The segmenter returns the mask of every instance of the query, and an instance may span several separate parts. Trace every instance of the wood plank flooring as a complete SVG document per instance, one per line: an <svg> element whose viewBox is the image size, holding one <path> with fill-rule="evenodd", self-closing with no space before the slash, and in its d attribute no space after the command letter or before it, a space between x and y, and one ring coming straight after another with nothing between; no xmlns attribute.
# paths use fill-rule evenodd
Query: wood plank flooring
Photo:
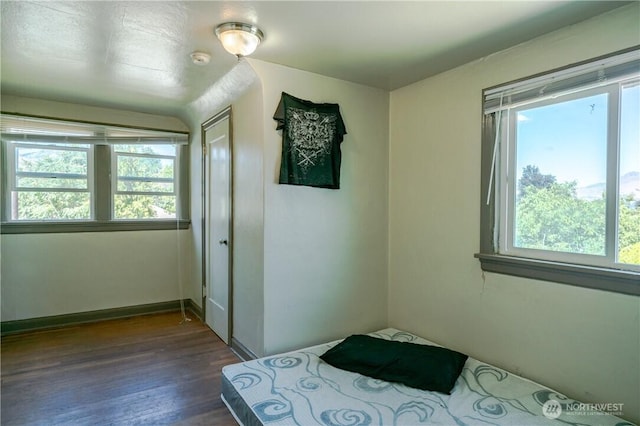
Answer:
<svg viewBox="0 0 640 426"><path fill-rule="evenodd" d="M237 424L220 398L221 382L220 372L224 365L240 362L234 353L205 325L196 318L189 322L180 323L182 318L179 312L135 317L3 337L1 343L0 425L204 425L229 426Z"/></svg>

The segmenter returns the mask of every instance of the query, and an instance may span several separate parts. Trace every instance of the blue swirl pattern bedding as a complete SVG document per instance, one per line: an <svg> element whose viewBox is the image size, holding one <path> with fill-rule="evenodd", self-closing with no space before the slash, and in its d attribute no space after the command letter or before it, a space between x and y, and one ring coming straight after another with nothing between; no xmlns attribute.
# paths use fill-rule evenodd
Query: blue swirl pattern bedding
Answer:
<svg viewBox="0 0 640 426"><path fill-rule="evenodd" d="M576 413L568 409L575 401L542 386L471 358L467 361L451 395L414 389L401 384L385 382L335 368L318 358L338 341L300 350L227 366L222 369L222 398L241 425L248 426L262 425L275 426L289 425L310 426L314 425L335 426L399 425L577 425L631 425L621 419L605 413ZM409 333L393 329L385 329L369 335L385 339L425 344L432 343ZM542 406L549 400L558 401L560 408L544 415Z"/></svg>

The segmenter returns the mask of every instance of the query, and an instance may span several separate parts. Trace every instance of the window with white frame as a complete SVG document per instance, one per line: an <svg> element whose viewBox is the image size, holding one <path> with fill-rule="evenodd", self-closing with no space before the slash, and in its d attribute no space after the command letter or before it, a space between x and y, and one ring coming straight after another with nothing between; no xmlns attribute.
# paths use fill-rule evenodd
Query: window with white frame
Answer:
<svg viewBox="0 0 640 426"><path fill-rule="evenodd" d="M178 153L175 145L130 145L112 145L113 181L112 185L113 197L113 218L118 220L131 219L175 218L177 209Z"/></svg>
<svg viewBox="0 0 640 426"><path fill-rule="evenodd" d="M632 50L484 91L483 172L483 191L481 251L478 255L485 270L636 294L640 293L640 56L639 50Z"/></svg>
<svg viewBox="0 0 640 426"><path fill-rule="evenodd" d="M154 130L139 129L2 114L3 185L2 232L59 232L96 230L153 229L176 228L176 222L188 222L188 156L186 152L187 134Z"/></svg>
<svg viewBox="0 0 640 426"><path fill-rule="evenodd" d="M54 143L36 143L8 142L7 147L7 161L8 181L10 182L9 197L7 201L10 221L90 220L93 218L93 207L94 188L92 176L93 170L93 153L91 145L73 145Z"/></svg>

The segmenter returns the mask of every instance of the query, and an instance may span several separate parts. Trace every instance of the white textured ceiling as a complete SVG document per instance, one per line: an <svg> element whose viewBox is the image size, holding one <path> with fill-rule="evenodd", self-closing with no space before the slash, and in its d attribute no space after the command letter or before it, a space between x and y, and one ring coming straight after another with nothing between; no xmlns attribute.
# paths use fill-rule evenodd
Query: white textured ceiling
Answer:
<svg viewBox="0 0 640 426"><path fill-rule="evenodd" d="M228 21L241 21L258 25L267 37L252 57L384 89L394 89L557 29L621 6L629 2L605 1L293 1L226 2L206 1L13 1L1 0L1 93L134 109L160 113L178 113L235 65L236 59L224 51L213 34L215 25ZM188 55L195 50L212 54L212 61L206 66L195 66Z"/></svg>

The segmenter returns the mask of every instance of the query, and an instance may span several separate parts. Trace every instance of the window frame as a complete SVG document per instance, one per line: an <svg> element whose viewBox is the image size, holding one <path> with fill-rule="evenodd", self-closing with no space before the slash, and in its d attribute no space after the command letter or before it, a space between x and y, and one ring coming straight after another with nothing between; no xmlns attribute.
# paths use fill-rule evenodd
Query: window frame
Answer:
<svg viewBox="0 0 640 426"><path fill-rule="evenodd" d="M7 174L6 179L8 187L7 197L3 197L3 205L7 212L11 211L12 207L12 203L8 194L12 192L65 192L88 193L90 202L89 214L89 218L82 221L94 220L95 216L94 202L95 198L94 174L94 147L90 145L86 148L80 147L40 144L23 142L15 142L10 144L6 143L6 155L7 161L6 166ZM87 172L86 177L87 185L86 189L62 187L48 187L39 188L19 187L17 183L19 174L29 172L19 172L16 160L17 150L21 148L49 150L56 151L72 151L85 152L87 157ZM64 173L52 173L48 175L58 178L63 178L70 174ZM10 219L11 222L31 223L40 222L26 220ZM75 221L74 219L59 220L66 223Z"/></svg>
<svg viewBox="0 0 640 426"><path fill-rule="evenodd" d="M14 184L15 176L11 176L15 168L10 169L11 143L2 140L0 151L0 162L3 172L1 189L2 205L0 217L0 234L57 233L159 230L189 229L190 225L190 196L189 179L190 175L189 144L176 144L174 192L176 196L176 219L114 219L112 210L113 202L112 179L112 145L94 144L90 147L89 161L93 170L88 170L88 183L92 196L91 202L92 218L85 220L60 220L42 221L10 220L11 204L10 195ZM6 112L0 114L28 119L55 121L72 124L93 125L101 127L180 134L189 138L189 133L185 132L82 121L76 121ZM122 142L123 145L131 142Z"/></svg>
<svg viewBox="0 0 640 426"><path fill-rule="evenodd" d="M115 146L111 146L111 173L112 177L111 184L111 201L114 202L117 195L167 196L172 196L176 197L176 215L180 217L180 196L179 192L180 174L180 151L179 146L176 146L175 156L171 156L159 154L133 153L128 152L116 151ZM133 177L127 177L129 180L138 182L151 180L157 182L172 183L173 188L172 191L124 191L117 188L121 177L118 173L118 167L119 157L130 157L145 158L165 160L171 160L173 164L173 178ZM112 220L116 221L137 220L125 218L123 219L116 218L113 202L110 211ZM150 218L138 219L139 220L150 221L159 219Z"/></svg>
<svg viewBox="0 0 640 426"><path fill-rule="evenodd" d="M508 117L509 126L503 126L506 143L501 145L501 158L508 157L507 161L501 162L499 170L500 176L499 183L501 187L506 187L506 197L501 197L503 190L498 195L498 202L501 207L499 217L507 219L500 221L498 251L503 254L524 257L529 257L556 262L583 264L608 268L640 271L640 265L627 265L616 262L617 250L618 199L617 180L617 172L620 159L620 142L619 125L621 117L620 93L626 83L640 84L640 76L630 80L580 91L562 98L562 103L602 94L608 95L607 116L607 131L605 144L606 158L605 164L606 174L605 227L604 255L585 254L519 247L515 245L515 200L517 192L517 179L507 179L507 176L516 176L518 166L516 162L518 141L517 136L517 122L519 113L524 110L558 104L554 99L548 99L538 102L533 102L510 109Z"/></svg>
<svg viewBox="0 0 640 426"><path fill-rule="evenodd" d="M547 259L530 257L534 249L528 249L504 252L500 247L506 240L505 230L496 213L501 209L501 201L495 185L500 176L500 169L504 164L494 162L495 129L499 126L493 114L485 114L483 105L481 105L482 123L480 221L480 251L474 255L479 259L483 271L608 291L625 294L640 295L640 272L635 270L621 269L611 266L576 263L570 256L560 260ZM618 125L613 129L609 126L607 138L607 192L617 190L617 167L610 167L612 161L618 163L617 141L613 147L610 139L615 136L617 140ZM483 100L486 93L497 88L516 84L574 68L618 55L638 50L638 46L603 56L489 88L483 91ZM616 226L617 219L616 210L617 195L607 202L606 213L611 216L613 207L616 219L607 221L607 235L611 232L610 226ZM606 249L611 250L611 241L607 241ZM616 109L619 104L616 93ZM515 183L511 182L512 188L515 188ZM501 128L500 132L509 131Z"/></svg>

